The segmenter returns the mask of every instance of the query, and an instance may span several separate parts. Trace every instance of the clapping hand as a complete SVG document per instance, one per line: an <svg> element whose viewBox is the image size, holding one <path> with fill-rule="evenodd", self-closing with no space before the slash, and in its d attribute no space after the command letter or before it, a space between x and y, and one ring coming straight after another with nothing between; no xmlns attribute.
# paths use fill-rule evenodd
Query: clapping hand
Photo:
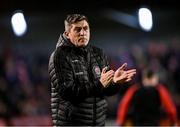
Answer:
<svg viewBox="0 0 180 127"><path fill-rule="evenodd" d="M136 69L125 70L125 69L127 65L127 63L124 63L123 65L118 68L115 72L112 70L106 71L107 67L106 67L102 69L100 81L103 86L105 87L109 86L109 84L113 82L119 84L121 84L131 81L133 77L136 73Z"/></svg>
<svg viewBox="0 0 180 127"><path fill-rule="evenodd" d="M114 71L112 70L107 71L107 67L105 67L102 69L100 81L103 86L105 87L109 86L109 84L113 81Z"/></svg>
<svg viewBox="0 0 180 127"><path fill-rule="evenodd" d="M125 70L125 69L127 65L127 63L125 63L117 69L114 74L113 81L115 83L121 84L131 81L133 77L136 73L136 69Z"/></svg>

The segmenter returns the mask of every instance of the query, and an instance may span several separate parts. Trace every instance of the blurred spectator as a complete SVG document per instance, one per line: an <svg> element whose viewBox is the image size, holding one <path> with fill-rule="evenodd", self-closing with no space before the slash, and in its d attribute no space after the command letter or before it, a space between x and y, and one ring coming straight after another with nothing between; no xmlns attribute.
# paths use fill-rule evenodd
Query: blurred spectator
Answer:
<svg viewBox="0 0 180 127"><path fill-rule="evenodd" d="M16 117L28 117L39 116L43 115L48 116L50 113L50 101L49 103L50 98L49 85L48 79L46 75L48 75L47 68L44 67L47 67L48 62L44 63L40 64L42 65L35 64L36 70L34 73L39 72L41 73L36 74L32 74L32 68L32 67L29 68L28 58L27 60L23 55L24 54L18 54L14 52L9 48L7 49L5 48L0 55L0 120L5 120L4 124L11 126L12 124L11 120L15 118ZM40 80L37 83L35 79L34 81L35 76L39 77Z"/></svg>
<svg viewBox="0 0 180 127"><path fill-rule="evenodd" d="M177 116L176 107L168 91L164 86L164 85L159 83L159 77L157 73L149 69L147 69L143 71L142 76L142 84L140 85L134 85L129 88L122 99L119 104L117 116L117 125L126 125L127 120L129 119L131 124L131 125L140 126L150 126L156 126L160 125L160 121L165 118L167 117L170 121L169 125L177 125Z"/></svg>

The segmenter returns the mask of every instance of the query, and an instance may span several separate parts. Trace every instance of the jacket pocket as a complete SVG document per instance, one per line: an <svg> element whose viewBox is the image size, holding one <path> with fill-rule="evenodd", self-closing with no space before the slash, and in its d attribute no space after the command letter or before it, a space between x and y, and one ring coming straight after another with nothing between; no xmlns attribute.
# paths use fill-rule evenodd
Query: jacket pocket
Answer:
<svg viewBox="0 0 180 127"><path fill-rule="evenodd" d="M74 110L75 112L75 107L70 103L68 103L66 107L65 114L67 120L72 120L73 114Z"/></svg>
<svg viewBox="0 0 180 127"><path fill-rule="evenodd" d="M61 102L59 106L59 112L58 110L59 117L61 117L66 120L70 121L72 119L72 115L74 111L74 106L69 102Z"/></svg>

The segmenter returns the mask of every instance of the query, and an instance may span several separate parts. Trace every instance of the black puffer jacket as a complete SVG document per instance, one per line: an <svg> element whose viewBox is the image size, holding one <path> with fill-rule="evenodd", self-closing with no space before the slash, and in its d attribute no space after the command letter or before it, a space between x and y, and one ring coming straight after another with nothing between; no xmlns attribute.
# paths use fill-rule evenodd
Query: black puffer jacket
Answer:
<svg viewBox="0 0 180 127"><path fill-rule="evenodd" d="M107 88L103 88L103 87L99 80L101 73L102 68L109 65L105 56L102 51L98 48L89 45L84 48L78 48L76 47L61 35L58 42L55 50L52 54L49 61L49 71L51 82L51 105L53 125L55 126L66 125L85 125L89 126L98 125L105 125L106 112L107 108L107 101L103 98L107 95L108 96L113 95L119 91L119 85L112 84Z"/></svg>

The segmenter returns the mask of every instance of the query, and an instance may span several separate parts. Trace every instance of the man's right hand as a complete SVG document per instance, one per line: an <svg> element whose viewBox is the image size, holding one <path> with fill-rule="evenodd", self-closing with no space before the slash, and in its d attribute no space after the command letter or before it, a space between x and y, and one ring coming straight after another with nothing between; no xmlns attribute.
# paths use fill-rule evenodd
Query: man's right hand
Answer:
<svg viewBox="0 0 180 127"><path fill-rule="evenodd" d="M114 71L112 70L106 71L107 69L107 67L105 67L102 69L100 81L101 83L104 87L108 87L111 82L112 82L114 74Z"/></svg>

